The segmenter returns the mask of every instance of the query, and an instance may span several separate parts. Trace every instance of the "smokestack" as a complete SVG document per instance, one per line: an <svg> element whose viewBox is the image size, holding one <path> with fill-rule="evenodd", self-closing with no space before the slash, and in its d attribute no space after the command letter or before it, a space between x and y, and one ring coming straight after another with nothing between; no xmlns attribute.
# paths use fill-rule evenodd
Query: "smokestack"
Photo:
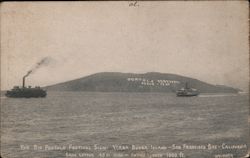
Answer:
<svg viewBox="0 0 250 158"><path fill-rule="evenodd" d="M49 57L46 57L44 58L39 62L35 65L35 67L30 70L25 74L27 75L24 75L23 80L23 86L22 84L23 88L25 88L25 78L28 77L31 73L35 73L33 72L35 71L43 65L45 64L49 64L47 63L51 60L50 59Z"/></svg>
<svg viewBox="0 0 250 158"><path fill-rule="evenodd" d="M31 74L32 72L32 70L28 71L26 75L23 76L23 89L25 86L25 78Z"/></svg>
<svg viewBox="0 0 250 158"><path fill-rule="evenodd" d="M23 88L25 88L25 80L26 76L24 76L23 79Z"/></svg>

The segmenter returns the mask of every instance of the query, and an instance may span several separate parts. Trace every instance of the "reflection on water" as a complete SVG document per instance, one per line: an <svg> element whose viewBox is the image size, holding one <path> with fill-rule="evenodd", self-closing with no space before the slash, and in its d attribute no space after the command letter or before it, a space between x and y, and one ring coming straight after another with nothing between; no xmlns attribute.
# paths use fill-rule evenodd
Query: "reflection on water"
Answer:
<svg viewBox="0 0 250 158"><path fill-rule="evenodd" d="M120 144L143 144L162 145L181 144L185 143L194 144L205 144L209 143L218 144L224 143L247 144L248 130L248 99L247 95L235 95L229 96L219 95L211 97L207 95L202 95L199 97L176 97L175 94L157 93L114 93L80 92L48 92L47 98L18 99L8 98L1 98L1 144L3 157L13 158L14 157L65 157L65 150L47 151L20 150L20 145L67 145L71 144L76 145L88 145L101 144L105 145ZM223 153L228 151L223 150L219 151L200 151L189 150L184 152L189 157L195 158L204 157L210 157L213 152ZM231 151L238 157L245 154L247 150Z"/></svg>

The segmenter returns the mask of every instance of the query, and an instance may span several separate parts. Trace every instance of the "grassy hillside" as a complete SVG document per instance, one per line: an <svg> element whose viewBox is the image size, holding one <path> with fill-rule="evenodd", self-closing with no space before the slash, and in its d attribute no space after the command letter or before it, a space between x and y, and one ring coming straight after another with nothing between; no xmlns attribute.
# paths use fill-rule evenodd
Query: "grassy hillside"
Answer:
<svg viewBox="0 0 250 158"><path fill-rule="evenodd" d="M218 86L206 83L199 80L183 76L172 74L151 72L143 74L126 73L110 72L105 72L101 73L98 73L85 77L74 80L69 81L45 87L47 90L62 91L88 91L111 92L174 92L178 89L185 86L187 82L189 87L198 89L202 93L237 93L238 89L233 88L225 86Z"/></svg>

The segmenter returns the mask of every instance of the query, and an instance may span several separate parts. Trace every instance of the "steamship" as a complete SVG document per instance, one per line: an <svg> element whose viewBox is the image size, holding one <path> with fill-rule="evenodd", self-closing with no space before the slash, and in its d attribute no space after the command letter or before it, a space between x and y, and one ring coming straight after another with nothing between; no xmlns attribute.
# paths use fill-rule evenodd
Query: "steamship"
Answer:
<svg viewBox="0 0 250 158"><path fill-rule="evenodd" d="M199 95L199 91L196 89L188 87L188 83L186 81L185 85L186 86L182 88L178 90L177 89L176 96L179 97L184 97L195 96Z"/></svg>
<svg viewBox="0 0 250 158"><path fill-rule="evenodd" d="M7 91L5 95L6 97L17 98L33 98L46 97L47 93L47 92L38 86L34 87L28 86L27 88L25 85L25 77L27 76L24 76L23 79L23 83L22 87L16 86L14 86L11 90Z"/></svg>

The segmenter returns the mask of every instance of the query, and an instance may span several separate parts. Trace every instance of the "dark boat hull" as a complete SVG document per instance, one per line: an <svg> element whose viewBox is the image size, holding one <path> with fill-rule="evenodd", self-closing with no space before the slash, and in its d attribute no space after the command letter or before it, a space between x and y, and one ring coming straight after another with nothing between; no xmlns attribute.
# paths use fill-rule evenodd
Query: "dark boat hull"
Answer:
<svg viewBox="0 0 250 158"><path fill-rule="evenodd" d="M177 97L187 97L198 96L199 94L199 92L197 91L188 91L184 90L186 91L178 91L176 94Z"/></svg>
<svg viewBox="0 0 250 158"><path fill-rule="evenodd" d="M6 97L15 98L40 98L38 97L43 98L47 96L47 92L45 90L39 89L21 89L23 90L15 91L16 90L7 91L5 95Z"/></svg>
<svg viewBox="0 0 250 158"><path fill-rule="evenodd" d="M177 97L189 97L198 96L200 94L176 94Z"/></svg>

